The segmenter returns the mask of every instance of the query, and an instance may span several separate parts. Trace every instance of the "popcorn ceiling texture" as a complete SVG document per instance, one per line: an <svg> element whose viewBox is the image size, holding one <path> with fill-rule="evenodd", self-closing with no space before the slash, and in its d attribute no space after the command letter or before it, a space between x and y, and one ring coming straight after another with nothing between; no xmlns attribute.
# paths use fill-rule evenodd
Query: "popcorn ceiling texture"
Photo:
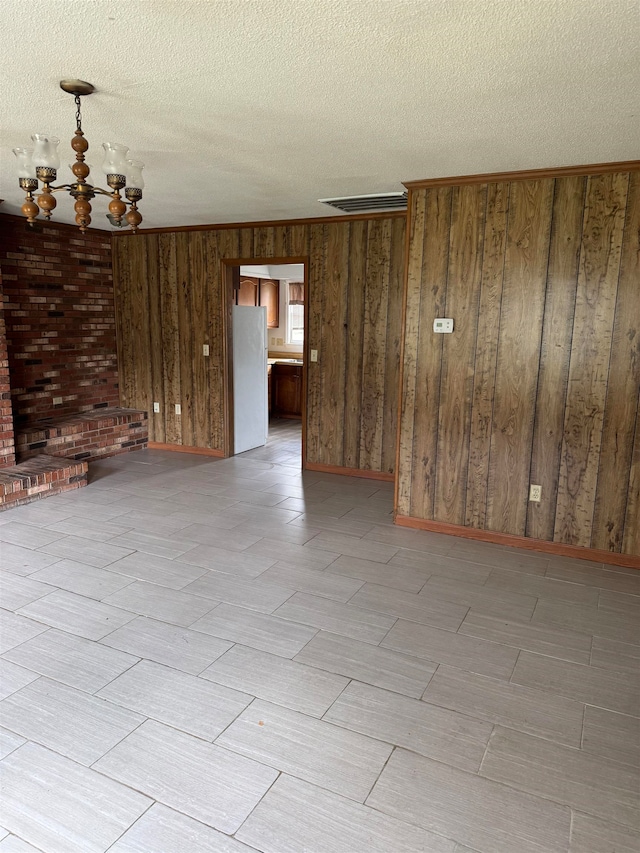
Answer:
<svg viewBox="0 0 640 853"><path fill-rule="evenodd" d="M626 160L638 157L640 5L636 0L231 0L147 0L143 4L104 0L66 2L6 0L1 4L3 113L0 123L0 192L6 212L17 213L22 201L10 148L27 144L30 134L44 129L61 137L62 164L69 162L74 110L72 99L57 88L61 77L78 76L93 83L98 91L83 103L84 126L90 145L87 160L100 175L101 141L123 141L147 164L145 196L141 205L146 227L263 220L327 215L317 198L399 190L402 181L452 175ZM25 33L44 33L55 49L44 63L31 63L25 75ZM94 226L108 229L105 200L94 200ZM55 221L73 221L72 200L60 198Z"/></svg>

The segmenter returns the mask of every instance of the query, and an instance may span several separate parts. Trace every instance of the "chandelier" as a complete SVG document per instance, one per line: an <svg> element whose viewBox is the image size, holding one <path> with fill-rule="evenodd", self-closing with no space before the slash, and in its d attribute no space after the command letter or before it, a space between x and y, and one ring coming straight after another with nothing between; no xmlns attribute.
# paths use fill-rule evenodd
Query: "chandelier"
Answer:
<svg viewBox="0 0 640 853"><path fill-rule="evenodd" d="M103 143L105 158L102 168L110 191L100 188L88 182L90 167L85 161L85 154L89 147L81 126L81 97L91 94L95 89L92 84L79 80L62 80L59 85L65 92L74 95L76 107L76 131L71 143L76 162L69 166L75 179L75 183L53 186L60 163L58 150L59 138L46 134L33 134L30 139L35 143L33 149L21 148L12 149L18 160L19 185L26 193L26 199L20 210L30 223L34 223L40 211L48 221L57 204L54 193L65 191L75 200L76 223L84 234L91 221L91 200L97 195L110 196L108 219L113 226L122 227L127 223L134 233L143 219L136 205L141 200L144 181L142 176L143 162L127 159L128 147L117 143ZM40 193L34 197L39 181L43 183ZM123 189L126 201L120 196Z"/></svg>

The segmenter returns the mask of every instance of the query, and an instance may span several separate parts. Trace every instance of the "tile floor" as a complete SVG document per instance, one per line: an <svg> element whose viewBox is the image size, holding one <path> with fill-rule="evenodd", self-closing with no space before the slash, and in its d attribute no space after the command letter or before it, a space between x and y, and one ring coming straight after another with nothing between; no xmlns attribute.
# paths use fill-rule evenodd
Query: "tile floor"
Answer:
<svg viewBox="0 0 640 853"><path fill-rule="evenodd" d="M227 460L149 450L92 464L88 488L0 514L1 604L0 776L2 781L0 853L250 853L414 853L637 853L640 845L640 572L393 527L391 484L299 471L299 424L283 422L264 448Z"/></svg>

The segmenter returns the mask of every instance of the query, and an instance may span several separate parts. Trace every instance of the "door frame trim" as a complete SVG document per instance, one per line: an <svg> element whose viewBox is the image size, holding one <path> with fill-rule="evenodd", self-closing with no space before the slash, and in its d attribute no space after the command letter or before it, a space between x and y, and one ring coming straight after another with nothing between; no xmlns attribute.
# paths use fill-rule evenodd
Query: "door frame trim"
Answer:
<svg viewBox="0 0 640 853"><path fill-rule="evenodd" d="M223 412L224 435L223 440L223 457L230 457L234 455L233 441L234 433L233 378L233 329L232 316L234 277L239 275L239 267L244 266L278 264L303 264L304 268L305 299L304 306L304 333L302 383L302 429L301 466L303 470L306 466L306 444L307 382L309 339L309 256L277 257L261 257L227 258L221 259L222 303L222 340Z"/></svg>

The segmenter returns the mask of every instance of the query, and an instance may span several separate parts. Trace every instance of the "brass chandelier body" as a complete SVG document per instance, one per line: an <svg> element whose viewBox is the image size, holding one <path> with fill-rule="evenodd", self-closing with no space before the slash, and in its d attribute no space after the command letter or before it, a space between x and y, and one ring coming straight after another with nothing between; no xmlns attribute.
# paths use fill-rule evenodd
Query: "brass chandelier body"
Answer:
<svg viewBox="0 0 640 853"><path fill-rule="evenodd" d="M130 186L126 175L119 173L107 173L106 178L110 190L103 189L88 182L91 167L84 161L89 144L84 135L81 123L81 97L93 93L95 86L84 81L76 80L62 80L59 85L64 91L74 95L76 106L76 130L70 145L75 153L75 162L70 167L75 179L75 183L53 186L57 176L57 168L39 165L35 166L36 177L19 177L19 185L26 193L26 200L20 208L28 223L34 223L40 212L47 221L58 204L54 194L65 190L75 200L74 209L76 214L75 219L81 232L85 232L90 224L92 208L91 201L96 195L110 196L108 220L114 225L121 228L126 222L135 233L143 218L136 206L142 197L141 163L137 164L138 182L141 186ZM42 182L42 188L39 194L33 198L38 188L38 181ZM124 188L126 202L120 193ZM126 161L133 166L134 161Z"/></svg>

